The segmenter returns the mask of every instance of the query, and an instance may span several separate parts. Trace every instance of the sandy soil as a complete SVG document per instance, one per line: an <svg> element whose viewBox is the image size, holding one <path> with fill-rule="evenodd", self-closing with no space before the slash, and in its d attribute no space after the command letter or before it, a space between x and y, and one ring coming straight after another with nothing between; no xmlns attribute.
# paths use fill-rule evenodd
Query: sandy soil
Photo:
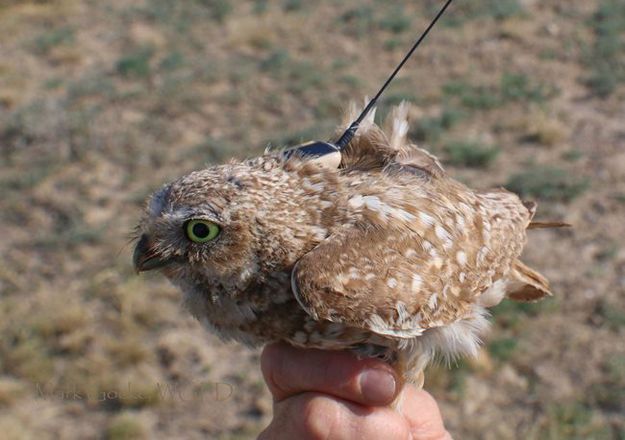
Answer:
<svg viewBox="0 0 625 440"><path fill-rule="evenodd" d="M348 102L372 94L440 3L433 1L261 1L70 0L4 1L0 1L0 392L0 430L3 438L253 438L270 419L271 403L259 372L258 353L220 342L179 309L179 293L158 276L133 274L129 238L146 195L169 179L211 163L258 154L269 143L277 145L330 136ZM556 296L533 306L504 303L493 311L493 328L479 359L430 369L425 387L440 401L447 424L457 439L625 439L625 88L625 7L620 0L583 1L487 0L480 2L459 2L407 67L380 105L380 114L402 99L414 102L412 138L441 157L451 174L478 189L504 185L539 203L539 219L565 220L575 226L567 231L532 231L524 260L550 278Z"/></svg>

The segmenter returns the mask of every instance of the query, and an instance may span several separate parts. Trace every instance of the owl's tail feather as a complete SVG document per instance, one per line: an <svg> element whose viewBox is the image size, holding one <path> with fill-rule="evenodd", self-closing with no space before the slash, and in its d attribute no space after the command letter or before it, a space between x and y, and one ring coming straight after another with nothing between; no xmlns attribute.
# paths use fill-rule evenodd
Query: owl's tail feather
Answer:
<svg viewBox="0 0 625 440"><path fill-rule="evenodd" d="M509 284L506 290L507 297L513 300L527 302L539 300L547 296L552 296L553 294L550 290L548 280L540 274L527 266L523 263L517 260L512 269L510 276L513 282Z"/></svg>
<svg viewBox="0 0 625 440"><path fill-rule="evenodd" d="M551 228L572 227L572 225L565 222L555 221L548 221L544 222L536 221L531 221L536 213L537 205L534 201L522 201L523 205L525 206L528 211L529 215L529 223L526 229L536 229Z"/></svg>
<svg viewBox="0 0 625 440"><path fill-rule="evenodd" d="M555 221L552 221L548 222L530 222L527 228L528 229L536 229L553 228L572 227L572 225L564 222Z"/></svg>

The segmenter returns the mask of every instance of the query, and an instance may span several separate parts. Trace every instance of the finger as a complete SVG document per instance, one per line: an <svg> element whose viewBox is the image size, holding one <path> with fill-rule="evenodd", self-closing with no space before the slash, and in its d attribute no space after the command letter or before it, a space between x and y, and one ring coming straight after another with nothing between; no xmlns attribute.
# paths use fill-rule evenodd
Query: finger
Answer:
<svg viewBox="0 0 625 440"><path fill-rule="evenodd" d="M274 344L266 346L261 357L261 367L266 381L276 401L280 401L296 394L309 391L316 391L369 406L381 406L389 404L395 397L397 390L397 381L391 367L380 360L372 359L359 359L347 352L295 348L286 344Z"/></svg>
<svg viewBox="0 0 625 440"><path fill-rule="evenodd" d="M373 439L406 440L410 438L409 426L406 420L402 415L391 409L383 407L366 407L330 396L317 393L303 393L276 404L274 410L274 418L271 425L262 433L259 439L288 439L292 438L305 439Z"/></svg>
<svg viewBox="0 0 625 440"><path fill-rule="evenodd" d="M401 411L410 425L410 431L414 440L451 440L452 438L445 428L438 404L432 396L427 392L423 390L417 389L413 386L406 386L403 391L403 402Z"/></svg>

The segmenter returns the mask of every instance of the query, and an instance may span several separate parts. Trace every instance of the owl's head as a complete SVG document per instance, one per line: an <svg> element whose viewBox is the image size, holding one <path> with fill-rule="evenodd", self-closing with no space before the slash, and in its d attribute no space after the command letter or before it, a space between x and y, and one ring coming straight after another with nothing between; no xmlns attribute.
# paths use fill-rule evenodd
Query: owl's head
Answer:
<svg viewBox="0 0 625 440"><path fill-rule="evenodd" d="M138 272L159 269L169 278L178 283L192 282L203 283L208 282L224 284L231 278L241 279L241 270L254 266L255 259L256 237L262 234L254 220L254 203L248 187L250 183L242 173L233 173L232 167L224 165L192 173L164 186L149 198L143 217L138 227L138 240L134 252L134 266Z"/></svg>

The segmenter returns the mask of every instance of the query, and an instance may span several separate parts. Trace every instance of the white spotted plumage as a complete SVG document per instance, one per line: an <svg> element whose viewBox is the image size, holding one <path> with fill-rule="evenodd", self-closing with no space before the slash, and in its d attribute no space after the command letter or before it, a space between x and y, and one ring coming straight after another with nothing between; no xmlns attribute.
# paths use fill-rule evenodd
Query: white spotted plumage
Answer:
<svg viewBox="0 0 625 440"><path fill-rule="evenodd" d="M225 339L235 339L251 346L282 339L296 346L353 350L362 355L382 356L394 365L403 380L416 382L436 351L447 357L475 354L487 322L485 308L495 305L505 297L532 301L550 293L545 279L519 261L535 206L522 203L517 196L503 190L476 192L447 176L436 158L407 141L409 106L403 105L391 112L386 132L375 124L371 113L344 152L338 169L295 156L286 159L277 152L268 152L260 158L217 166L191 173L162 188L151 198L139 228L141 239L135 255L139 270L145 261L157 259L164 274L183 290L185 306L210 329ZM184 234L184 223L195 216L216 223L221 231L214 241L201 245L190 243Z"/></svg>

